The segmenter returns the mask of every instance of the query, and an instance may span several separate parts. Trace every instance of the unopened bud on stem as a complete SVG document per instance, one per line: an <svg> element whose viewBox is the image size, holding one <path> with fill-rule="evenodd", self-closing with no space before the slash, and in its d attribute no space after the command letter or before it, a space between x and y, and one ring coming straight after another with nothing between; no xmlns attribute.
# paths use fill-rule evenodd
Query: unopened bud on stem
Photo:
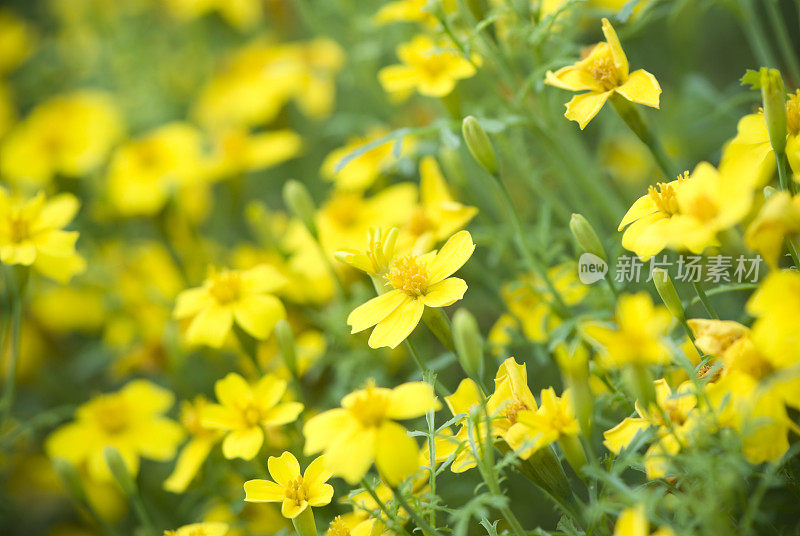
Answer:
<svg viewBox="0 0 800 536"><path fill-rule="evenodd" d="M468 116L463 120L462 127L462 133L467 146L469 150L477 162L492 175L496 174L498 168L496 154L491 142L486 133L477 120L473 116Z"/></svg>
<svg viewBox="0 0 800 536"><path fill-rule="evenodd" d="M304 184L295 180L288 180L284 186L283 193L284 202L294 216L299 219L313 236L317 237L317 231L315 221L316 208L309 192Z"/></svg>
<svg viewBox="0 0 800 536"><path fill-rule="evenodd" d="M456 352L461 365L467 375L479 384L484 372L483 347L484 343L475 319L469 311L465 309L459 309L455 314L453 320L453 333Z"/></svg>
<svg viewBox="0 0 800 536"><path fill-rule="evenodd" d="M657 291L670 313L678 320L682 322L685 320L685 313L680 299L667 271L661 268L654 268L652 274L652 278Z"/></svg>
<svg viewBox="0 0 800 536"><path fill-rule="evenodd" d="M786 142L787 117L786 108L786 92L780 72L776 69L761 68L761 90L766 121L771 145L776 153L781 154L785 152Z"/></svg>
<svg viewBox="0 0 800 536"><path fill-rule="evenodd" d="M569 226L570 230L580 247L586 252L591 253L606 261L607 259L604 249L596 233L591 225L583 215L575 213L571 216Z"/></svg>

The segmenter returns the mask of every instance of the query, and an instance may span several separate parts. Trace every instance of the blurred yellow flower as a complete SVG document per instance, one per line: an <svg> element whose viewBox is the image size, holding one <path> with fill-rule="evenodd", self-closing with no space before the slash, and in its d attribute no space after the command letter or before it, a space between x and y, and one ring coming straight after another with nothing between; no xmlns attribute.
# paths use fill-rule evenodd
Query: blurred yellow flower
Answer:
<svg viewBox="0 0 800 536"><path fill-rule="evenodd" d="M38 272L65 284L74 275L83 271L86 265L84 259L75 252L75 243L78 238L78 231L65 231L61 229L72 220L79 208L79 201L72 194L61 194L47 200L41 192L34 197L29 199L11 197L5 189L0 186L0 262L9 265L31 266Z"/></svg>
<svg viewBox="0 0 800 536"><path fill-rule="evenodd" d="M545 83L563 89L575 92L586 90L588 92L575 96L566 106L565 117L578 123L582 130L612 95L617 94L630 101L652 107L658 108L661 89L655 77L645 70L639 70L629 73L629 64L615 31L608 20L604 18L601 24L606 41L595 45L585 58L571 66L564 67L556 72L547 71Z"/></svg>
<svg viewBox="0 0 800 536"><path fill-rule="evenodd" d="M430 253L418 256L411 253L395 258L384 278L392 289L358 307L349 314L347 322L351 327L351 333L357 333L375 325L368 343L373 349L385 346L393 348L399 344L414 330L422 316L425 307L445 307L461 299L468 288L465 281L450 276L465 264L476 248L468 231L461 231L451 237L438 253Z"/></svg>
<svg viewBox="0 0 800 536"><path fill-rule="evenodd" d="M301 514L306 508L324 506L330 503L334 491L332 486L326 483L332 473L326 465L325 456L320 456L311 462L302 475L298 461L293 454L287 451L279 457L269 457L268 462L269 472L274 481L259 479L250 480L244 483L245 502L281 502L281 514L287 518L292 519Z"/></svg>
<svg viewBox="0 0 800 536"><path fill-rule="evenodd" d="M365 137L351 137L345 146L336 149L327 155L322 164L321 173L325 179L333 181L338 189L345 190L364 190L371 186L380 175L388 170L396 161L393 151L396 142L388 141L374 147L351 159L342 168L337 171L337 167L344 158L368 144L375 142L389 133L388 129L381 127L376 127L369 130Z"/></svg>
<svg viewBox="0 0 800 536"><path fill-rule="evenodd" d="M0 81L0 141L11 128L17 119L16 110L11 90L5 82Z"/></svg>
<svg viewBox="0 0 800 536"><path fill-rule="evenodd" d="M208 404L202 409L201 424L204 428L227 431L222 444L222 452L227 459L240 458L247 460L253 459L258 453L264 443L264 427L282 425L295 421L304 408L303 404L296 402L281 402L287 388L287 382L273 375L266 375L253 385L248 384L243 377L235 373L229 373L226 377L215 382L215 392L219 404Z"/></svg>
<svg viewBox="0 0 800 536"><path fill-rule="evenodd" d="M107 181L108 197L113 207L123 216L153 216L162 210L172 195L181 188L198 182L204 179L203 172L202 137L198 130L187 123L173 122L160 127L137 139L126 142L115 151L109 166Z"/></svg>
<svg viewBox="0 0 800 536"><path fill-rule="evenodd" d="M122 120L111 98L103 93L86 90L54 97L36 106L30 114L10 131L0 149L0 172L19 187L29 189L46 186L54 176L82 177L98 168L105 160L110 150L119 139L123 130Z"/></svg>
<svg viewBox="0 0 800 536"><path fill-rule="evenodd" d="M604 367L618 367L633 364L664 364L669 362L670 352L665 340L671 321L671 315L665 307L658 305L654 306L649 294L641 292L636 294L624 294L619 297L615 317L618 328L614 329L598 323L588 323L583 326L584 335L601 347L599 362Z"/></svg>
<svg viewBox="0 0 800 536"><path fill-rule="evenodd" d="M189 440L182 448L178 456L174 470L163 484L164 489L176 493L184 492L208 456L212 448L223 436L222 432L205 427L202 423L202 415L209 403L203 395L198 395L193 402L183 402L181 410L181 422L190 436Z"/></svg>
<svg viewBox="0 0 800 536"><path fill-rule="evenodd" d="M716 234L733 226L748 213L752 200L752 190L745 188L733 188L713 166L702 161L690 174L686 172L673 181L649 187L648 194L639 198L630 208L620 223L618 230L625 229L622 239L622 245L639 256L643 261L667 248L681 250L688 249L691 253L700 254L708 247L718 245Z"/></svg>
<svg viewBox="0 0 800 536"><path fill-rule="evenodd" d="M103 447L112 445L119 451L129 471L135 475L138 471L140 457L163 461L171 460L184 435L180 425L162 415L174 404L174 397L171 392L145 380L133 380L118 392L99 395L76 409L75 421L61 426L46 439L45 448L51 458L65 458L77 466L85 465L92 479L110 481L112 477L103 455Z"/></svg>
<svg viewBox="0 0 800 536"><path fill-rule="evenodd" d="M213 137L213 150L208 165L210 169L208 173L214 178L227 178L247 172L255 171L275 166L298 155L302 147L302 140L298 134L290 130L284 130L250 133L243 129L230 128L221 131Z"/></svg>
<svg viewBox="0 0 800 536"><path fill-rule="evenodd" d="M800 364L800 273L794 270L782 270L773 272L762 282L760 286L747 302L746 309L748 313L756 318L752 328L752 340L758 348L776 368L787 368Z"/></svg>
<svg viewBox="0 0 800 536"><path fill-rule="evenodd" d="M438 23L437 19L433 13L428 7L430 3L429 0L395 0L387 3L382 6L374 16L372 20L377 25L382 25L395 22L415 22L420 23L428 27L435 27ZM451 14L457 10L457 4L456 0L443 0L439 3L445 15Z"/></svg>
<svg viewBox="0 0 800 536"><path fill-rule="evenodd" d="M444 97L452 92L458 80L473 77L481 63L480 57L474 55L467 59L447 40L436 42L430 37L421 34L416 36L410 41L397 47L397 56L403 63L382 68L378 74L379 80L385 90L389 93L405 97L414 90L425 96Z"/></svg>
<svg viewBox="0 0 800 536"><path fill-rule="evenodd" d="M615 526L613 536L651 536L650 527L645 511L644 506L640 504L634 507L627 508L620 513ZM652 533L652 536L674 536L672 529L668 527L660 527L657 531Z"/></svg>
<svg viewBox="0 0 800 536"><path fill-rule="evenodd" d="M771 268L777 268L778 259L783 250L785 240L796 236L800 231L800 194L793 197L787 192L779 191L766 200L755 219L748 225L745 236L745 242L748 247L760 253Z"/></svg>
<svg viewBox="0 0 800 536"><path fill-rule="evenodd" d="M175 530L165 530L163 536L224 536L228 533L229 527L227 524L218 522L205 522L203 523L195 523L183 526Z"/></svg>
<svg viewBox="0 0 800 536"><path fill-rule="evenodd" d="M323 451L334 475L343 477L349 484L355 484L362 479L374 461L380 473L390 484L396 485L419 468L419 451L415 440L407 434L406 428L394 421L420 417L430 410L437 410L441 407L430 384L419 382L404 383L392 389L376 387L371 381L364 389L352 392L342 399L341 408L326 411L309 419L303 429L306 440L304 453L308 455Z"/></svg>
<svg viewBox="0 0 800 536"><path fill-rule="evenodd" d="M252 337L262 340L269 336L276 322L287 315L279 299L270 294L285 284L285 279L272 267L262 264L248 270L212 270L202 286L186 290L177 296L173 314L174 318L181 320L191 318L186 334L186 340L191 344L203 344L216 348L220 348L233 327L234 323Z"/></svg>
<svg viewBox="0 0 800 536"><path fill-rule="evenodd" d="M32 28L24 21L9 11L2 9L0 12L0 76L10 72L20 65L32 52L34 45L34 34Z"/></svg>

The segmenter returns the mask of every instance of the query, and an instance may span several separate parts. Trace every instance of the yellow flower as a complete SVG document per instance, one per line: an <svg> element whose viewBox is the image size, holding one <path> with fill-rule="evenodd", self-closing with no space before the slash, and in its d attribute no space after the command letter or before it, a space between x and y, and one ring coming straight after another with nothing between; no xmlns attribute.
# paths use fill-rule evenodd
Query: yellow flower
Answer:
<svg viewBox="0 0 800 536"><path fill-rule="evenodd" d="M394 257L395 245L398 234L398 229L394 227L384 234L380 229L369 229L367 233L367 248L363 252L351 249L337 251L335 255L337 259L372 276L384 276L388 271Z"/></svg>
<svg viewBox="0 0 800 536"><path fill-rule="evenodd" d="M151 216L157 214L166 204L170 197L176 190L188 186L201 180L202 148L202 140L199 131L188 124L175 122L162 126L138 139L127 142L116 150L109 165L107 184L109 200L115 209L123 216Z"/></svg>
<svg viewBox="0 0 800 536"><path fill-rule="evenodd" d="M800 273L793 270L782 270L769 275L749 300L746 307L749 314L757 318L752 328L752 340L776 368L788 368L800 363Z"/></svg>
<svg viewBox="0 0 800 536"><path fill-rule="evenodd" d="M472 77L476 72L476 68L480 63L480 58L473 55L470 59L465 58L446 39L437 43L431 38L425 35L417 35L412 40L397 47L397 55L403 64L387 66L379 71L378 76L381 84L387 92L404 96L408 95L411 91L416 90L422 95L436 97L444 97L452 92L458 80Z"/></svg>
<svg viewBox="0 0 800 536"><path fill-rule="evenodd" d="M517 415L517 422L507 432L506 439L510 446L516 450L522 459L527 459L535 452L554 442L565 438L576 437L580 432L580 428L575 416L570 396L569 390L565 391L560 398L555 395L555 391L551 388L541 390L541 404L537 410L522 410Z"/></svg>
<svg viewBox="0 0 800 536"><path fill-rule="evenodd" d="M419 466L419 450L414 439L408 435L406 429L395 421L418 417L430 410L438 410L440 406L430 385L422 382L412 382L402 384L392 389L376 387L372 382L364 389L352 392L342 399L341 408L326 411L309 419L303 430L306 440L305 455L324 451L334 475L341 476L351 485L360 481L374 461L379 471L389 483L395 485L416 471Z"/></svg>
<svg viewBox="0 0 800 536"><path fill-rule="evenodd" d="M72 194L61 194L47 200L41 192L31 199L12 198L4 188L0 187L0 260L3 264L29 266L46 276L65 283L74 275L83 271L86 265L84 259L75 252L75 243L78 237L78 231L65 231L61 229L72 220L79 208L79 202Z"/></svg>
<svg viewBox="0 0 800 536"><path fill-rule="evenodd" d="M518 421L519 414L523 411L535 411L539 408L527 382L527 368L525 363L518 364L513 357L509 357L499 367L494 380L495 386L494 392L487 401L487 409L492 418L492 433L497 436L502 437L508 442L508 432Z"/></svg>
<svg viewBox="0 0 800 536"><path fill-rule="evenodd" d="M91 91L81 91L55 97L40 104L10 132L0 148L0 171L11 181L23 188L42 187L48 184L54 175L63 175L71 177L81 177L94 170L103 163L112 147L118 140L123 130L121 118L109 96Z"/></svg>
<svg viewBox="0 0 800 536"><path fill-rule="evenodd" d="M186 334L187 341L192 344L203 344L219 349L235 323L243 330L254 338L262 340L268 337L277 321L285 317L286 313L281 301L270 293L281 287L286 281L273 267L262 264L248 270L230 270L212 271L201 287L186 290L177 297L173 316L177 319L191 319Z"/></svg>
<svg viewBox="0 0 800 536"><path fill-rule="evenodd" d="M76 409L75 421L60 427L47 438L45 445L48 454L51 458L62 457L79 466L85 464L90 476L95 480L109 481L112 477L103 455L103 447L112 445L119 451L129 471L134 474L138 471L140 457L163 461L171 460L183 436L183 431L177 423L162 416L174 404L174 397L172 393L145 380L133 380L118 392L99 395Z"/></svg>
<svg viewBox="0 0 800 536"><path fill-rule="evenodd" d="M639 198L630 208L620 223L618 230L626 228L621 241L625 248L636 253L642 260L646 260L666 248L681 250L687 249L696 254L702 253L706 247L718 245L717 233L733 226L748 213L752 199L752 190L745 188L732 188L726 178L707 162L700 162L689 176L688 171L670 183L659 183L657 187L650 186L648 194Z"/></svg>
<svg viewBox="0 0 800 536"><path fill-rule="evenodd" d="M373 22L377 25L382 25L394 22L417 22L423 24L427 27L434 27L439 23L432 12L427 9L428 4L428 0L396 0L387 3L380 8L373 18ZM457 4L455 0L442 0L441 6L446 16L453 13L457 10Z"/></svg>
<svg viewBox="0 0 800 536"><path fill-rule="evenodd" d="M452 462L450 468L453 473L461 473L476 466L475 454L472 449L469 434L470 427L467 422L474 412L478 411L482 401L485 397L478 386L473 380L466 378L461 381L457 389L452 395L445 397L445 401L453 416L465 415L459 422L459 427L455 435L450 438L442 438L445 449L440 449L440 444L435 442L437 459L442 455L445 459L454 453L459 445L463 446ZM476 426L472 427L473 434L472 441L481 449L486 437L486 419L481 419Z"/></svg>
<svg viewBox="0 0 800 536"><path fill-rule="evenodd" d="M376 348L384 346L395 348L413 331L421 318L425 307L445 307L461 299L467 288L466 281L450 276L465 264L476 248L468 231L461 231L451 237L438 253L419 256L409 253L394 259L385 277L392 289L353 310L347 320L353 334L375 326L369 340L369 347Z"/></svg>
<svg viewBox="0 0 800 536"><path fill-rule="evenodd" d="M268 462L268 470L274 481L260 479L250 480L244 483L244 489L246 494L245 501L250 502L281 502L281 512L284 517L292 519L298 516L308 507L319 507L329 504L333 495L333 487L326 483L332 473L326 465L325 456L320 456L310 463L305 471L301 476L299 463L293 454L287 451L279 457L269 457Z"/></svg>
<svg viewBox="0 0 800 536"><path fill-rule="evenodd" d="M243 377L235 373L229 373L226 377L215 382L215 393L219 404L209 404L202 409L201 422L203 427L227 432L222 445L222 452L227 459L240 458L247 460L253 459L258 453L264 441L264 427L282 425L295 421L304 408L303 404L296 402L281 402L287 388L287 382L273 375L266 375L253 385L248 384Z"/></svg>
<svg viewBox="0 0 800 536"><path fill-rule="evenodd" d="M10 12L4 9L0 11L0 75L4 75L10 72L20 65L32 52L34 43L34 37L32 29L27 23Z"/></svg>
<svg viewBox="0 0 800 536"><path fill-rule="evenodd" d="M607 41L595 45L585 58L571 66L564 67L555 73L547 71L545 83L574 92L587 90L587 92L576 96L566 105L567 109L565 115L568 119L578 122L582 130L600 110L608 98L615 94L619 95L630 101L652 107L658 108L661 89L655 77L647 71L639 70L629 73L628 61L615 31L606 18L602 19L602 29Z"/></svg>
<svg viewBox="0 0 800 536"><path fill-rule="evenodd" d="M181 422L190 435L190 439L181 450L172 474L164 481L163 488L176 494L184 492L208 456L214 445L221 439L223 434L219 431L204 427L201 420L202 415L209 404L203 395L198 395L193 402L184 402L181 411Z"/></svg>
<svg viewBox="0 0 800 536"><path fill-rule="evenodd" d="M281 130L253 133L237 128L228 128L214 136L214 146L211 158L209 174L213 177L225 178L248 172L255 171L275 166L298 155L302 146L302 141L298 134L290 130Z"/></svg>
<svg viewBox="0 0 800 536"><path fill-rule="evenodd" d="M615 318L618 329L613 329L601 324L593 323L583 326L584 334L602 348L600 363L605 367L618 367L631 364L664 364L669 362L669 349L665 340L671 320L670 314L664 306L654 306L649 294L643 292L635 294L626 294L619 297Z"/></svg>
<svg viewBox="0 0 800 536"><path fill-rule="evenodd" d="M388 170L396 161L393 151L396 142L389 141L376 146L349 160L342 168L337 171L337 167L343 159L368 144L372 143L389 134L388 129L381 127L371 128L365 137L354 137L349 139L345 146L338 148L329 153L324 160L321 169L322 177L334 182L338 190L364 190L371 186L380 175Z"/></svg>
<svg viewBox="0 0 800 536"><path fill-rule="evenodd" d="M615 526L613 536L651 536L650 531L650 527L643 504L637 506L625 509L620 513ZM652 534L652 536L674 536L672 529L668 527L662 527Z"/></svg>
<svg viewBox="0 0 800 536"><path fill-rule="evenodd" d="M779 256L783 250L785 240L789 237L793 237L800 233L800 194L793 197L785 191L780 191L771 196L764 204L756 217L748 226L745 236L745 242L748 247L760 253L771 268L776 268Z"/></svg>
<svg viewBox="0 0 800 536"><path fill-rule="evenodd" d="M229 527L226 523L216 522L205 522L203 523L195 523L183 526L175 530L165 530L163 536L224 536L228 533Z"/></svg>

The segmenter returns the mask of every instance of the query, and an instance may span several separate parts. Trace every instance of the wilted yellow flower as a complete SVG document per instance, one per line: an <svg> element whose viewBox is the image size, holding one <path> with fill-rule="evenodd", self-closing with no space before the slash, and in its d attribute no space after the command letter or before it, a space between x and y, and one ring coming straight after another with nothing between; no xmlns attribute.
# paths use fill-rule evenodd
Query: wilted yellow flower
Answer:
<svg viewBox="0 0 800 536"><path fill-rule="evenodd" d="M94 91L81 91L55 97L38 105L29 116L15 126L4 141L0 151L0 172L20 187L33 188L45 186L56 174L71 177L81 177L94 170L105 160L110 150L118 140L123 130L121 118L109 96Z"/></svg>
<svg viewBox="0 0 800 536"><path fill-rule="evenodd" d="M623 246L638 255L642 260L646 260L666 248L681 250L687 249L696 254L702 253L706 247L718 245L716 234L733 226L745 216L751 206L752 190L745 188L732 188L725 179L711 164L701 162L690 175L686 172L670 183L659 183L657 187L650 186L648 194L639 198L631 207L621 221L618 230L625 229L622 239Z"/></svg>
<svg viewBox="0 0 800 536"><path fill-rule="evenodd" d="M608 98L615 94L619 95L630 101L652 107L658 108L661 89L655 77L645 70L639 70L629 73L628 61L614 29L605 17L602 21L602 27L606 40L594 46L585 58L574 64L563 68L554 73L547 71L545 83L574 92L586 90L588 92L575 96L567 105L566 117L579 123L581 130L598 113Z"/></svg>
<svg viewBox="0 0 800 536"><path fill-rule="evenodd" d="M75 252L75 243L78 238L78 231L65 231L61 229L72 220L79 208L79 201L72 194L61 194L47 200L41 192L31 199L12 198L4 188L0 187L0 262L9 265L31 266L39 273L65 283L74 275L83 271L86 265L84 259Z"/></svg>
<svg viewBox="0 0 800 536"><path fill-rule="evenodd" d="M382 68L378 74L379 80L386 91L390 93L405 96L414 90L425 96L444 97L452 92L458 80L472 77L476 72L476 66L480 66L480 58L474 55L467 59L447 40L437 42L425 35L417 35L412 40L397 47L397 55L402 63Z"/></svg>
<svg viewBox="0 0 800 536"><path fill-rule="evenodd" d="M202 137L197 129L188 124L175 122L160 127L135 140L129 141L116 150L109 165L107 189L110 201L116 210L124 216L151 216L157 214L166 204L172 194L177 190L201 179L202 149Z"/></svg>
<svg viewBox="0 0 800 536"><path fill-rule="evenodd" d="M654 306L649 294L641 292L636 294L626 294L619 297L615 318L618 328L614 329L598 323L590 323L583 326L584 334L601 347L600 362L604 367L617 367L632 364L663 364L669 361L670 352L665 340L671 320L671 315L665 307L659 305Z"/></svg>
<svg viewBox="0 0 800 536"><path fill-rule="evenodd" d="M285 279L274 268L263 264L247 270L230 270L212 271L201 287L186 290L177 297L173 316L179 320L192 318L185 335L190 344L203 344L216 348L221 347L235 322L240 328L253 337L260 340L267 339L276 323L287 314L279 299L270 294L285 284Z"/></svg>
<svg viewBox="0 0 800 536"><path fill-rule="evenodd" d="M215 382L215 393L219 404L209 404L204 407L201 416L201 423L203 427L227 432L222 444L223 455L228 459L239 458L247 460L253 459L258 453L264 443L264 427L282 425L295 421L304 408L303 404L296 402L281 402L287 388L287 382L274 375L266 375L253 385L248 384L243 377L235 373L229 373L226 377Z"/></svg>
<svg viewBox="0 0 800 536"><path fill-rule="evenodd" d="M527 368L525 363L518 364L513 357L509 357L499 367L494 380L495 388L494 392L487 401L487 408L492 419L493 434L504 438L508 443L508 432L518 421L520 411L534 411L538 410L538 405L527 383Z"/></svg>
<svg viewBox="0 0 800 536"><path fill-rule="evenodd" d="M560 398L555 395L555 391L551 388L541 390L541 403L537 410L522 410L517 413L517 422L508 431L505 437L510 446L516 450L523 459L529 458L532 454L556 441L577 437L580 432L579 424L576 418L568 389ZM580 468L575 466L576 471Z"/></svg>
<svg viewBox="0 0 800 536"><path fill-rule="evenodd" d="M350 485L360 481L374 461L381 474L391 484L396 485L419 468L419 451L415 440L407 434L406 428L394 421L420 417L430 410L438 410L440 406L430 385L422 382L411 382L402 384L392 389L376 387L372 382L366 388L352 392L342 399L340 408L326 411L309 419L304 427L303 432L306 439L305 450L306 456L323 450L334 475L343 477Z"/></svg>
<svg viewBox="0 0 800 536"><path fill-rule="evenodd" d="M268 462L269 472L274 481L259 479L250 480L244 483L245 502L281 502L281 514L287 518L292 519L298 516L308 507L320 507L330 503L334 491L332 486L326 483L332 474L330 469L326 466L325 457L321 455L311 462L303 474L301 475L299 463L293 454L287 451L279 457L269 457Z"/></svg>
<svg viewBox="0 0 800 536"><path fill-rule="evenodd" d="M45 446L50 458L63 457L79 467L85 465L92 479L109 481L112 477L103 454L104 446L113 446L119 451L129 471L135 475L138 470L140 457L164 461L171 459L184 435L180 425L162 415L174 404L174 397L172 393L148 381L134 379L118 392L99 395L76 409L75 421L60 427L47 438Z"/></svg>
<svg viewBox="0 0 800 536"><path fill-rule="evenodd" d="M224 536L228 533L229 527L226 523L216 522L205 522L203 523L195 523L183 526L175 530L165 530L163 536Z"/></svg>
<svg viewBox="0 0 800 536"><path fill-rule="evenodd" d="M399 344L412 332L419 322L425 307L445 307L461 299L467 288L466 281L450 276L465 264L476 248L468 231L461 231L451 237L438 253L419 256L409 253L394 259L384 278L393 289L354 309L346 320L353 334L375 326L368 343L373 349L385 346L393 348Z"/></svg>
<svg viewBox="0 0 800 536"><path fill-rule="evenodd" d="M190 435L189 441L184 445L179 454L173 471L163 484L164 489L176 493L184 492L208 456L212 448L222 437L223 433L218 430L207 428L202 425L202 415L209 403L202 395L198 395L193 402L183 402L181 410L181 420L184 427Z"/></svg>
<svg viewBox="0 0 800 536"><path fill-rule="evenodd" d="M748 226L745 236L745 242L748 247L760 253L771 268L776 268L779 257L784 247L784 243L787 238L796 236L800 231L800 195L792 197L788 192L780 191L772 195L764 204L756 217Z"/></svg>

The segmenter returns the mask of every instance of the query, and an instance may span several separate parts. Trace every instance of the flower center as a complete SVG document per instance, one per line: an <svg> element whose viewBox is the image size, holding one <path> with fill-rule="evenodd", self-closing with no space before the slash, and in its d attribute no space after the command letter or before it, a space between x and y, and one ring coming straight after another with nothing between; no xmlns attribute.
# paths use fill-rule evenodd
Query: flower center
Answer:
<svg viewBox="0 0 800 536"><path fill-rule="evenodd" d="M394 260L386 277L388 281L395 289L402 290L412 295L421 295L427 290L428 282L427 264L414 255L409 253Z"/></svg>
<svg viewBox="0 0 800 536"><path fill-rule="evenodd" d="M130 414L129 409L125 403L119 396L107 395L97 399L95 407L93 409L93 415L97 423L103 431L110 435L117 435L128 428L130 421Z"/></svg>
<svg viewBox="0 0 800 536"><path fill-rule="evenodd" d="M602 86L604 90L609 90L622 85L621 74L614 62L609 50L608 52L597 55L589 64L587 68L592 77Z"/></svg>
<svg viewBox="0 0 800 536"><path fill-rule="evenodd" d="M20 243L25 241L30 238L30 226L28 221L19 214L10 216L9 222L11 242L14 243Z"/></svg>
<svg viewBox="0 0 800 536"><path fill-rule="evenodd" d="M240 296L241 284L239 275L229 271L212 276L212 280L209 292L221 306L238 300Z"/></svg>
<svg viewBox="0 0 800 536"><path fill-rule="evenodd" d="M700 195L691 200L689 207L689 212L691 215L704 222L708 222L717 216L719 212L719 208L712 199L705 195Z"/></svg>
<svg viewBox="0 0 800 536"><path fill-rule="evenodd" d="M795 136L800 134L800 89L795 94L789 95L786 105L787 117L787 131L789 135Z"/></svg>
<svg viewBox="0 0 800 536"><path fill-rule="evenodd" d="M242 416L245 422L250 425L255 425L260 423L262 419L262 414L261 410L257 407L253 405L250 405L242 410Z"/></svg>
<svg viewBox="0 0 800 536"><path fill-rule="evenodd" d="M304 484L302 475L298 475L296 478L288 482L286 486L286 498L289 500L294 502L299 505L304 501L308 501L308 491Z"/></svg>
<svg viewBox="0 0 800 536"><path fill-rule="evenodd" d="M434 227L434 223L425 213L423 209L417 209L413 214L408 224L408 231L414 236L420 236L426 232L432 230Z"/></svg>
<svg viewBox="0 0 800 536"><path fill-rule="evenodd" d="M664 183L658 183L656 187L650 186L648 190L649 195L657 207L658 211L670 216L677 214L679 211L676 192L672 184ZM678 181L686 180L689 172L685 172L683 175L678 177Z"/></svg>
<svg viewBox="0 0 800 536"><path fill-rule="evenodd" d="M365 389L359 392L353 403L349 409L352 413L361 423L365 427L377 427L384 421L389 401L384 393L375 388L374 384L371 380Z"/></svg>
<svg viewBox="0 0 800 536"><path fill-rule="evenodd" d="M523 402L519 400L515 399L509 403L505 406L504 411L506 417L512 424L516 424L519 412L525 410L529 409L527 405Z"/></svg>
<svg viewBox="0 0 800 536"><path fill-rule="evenodd" d="M351 532L344 521L341 516L336 516L330 525L326 536L351 536Z"/></svg>

